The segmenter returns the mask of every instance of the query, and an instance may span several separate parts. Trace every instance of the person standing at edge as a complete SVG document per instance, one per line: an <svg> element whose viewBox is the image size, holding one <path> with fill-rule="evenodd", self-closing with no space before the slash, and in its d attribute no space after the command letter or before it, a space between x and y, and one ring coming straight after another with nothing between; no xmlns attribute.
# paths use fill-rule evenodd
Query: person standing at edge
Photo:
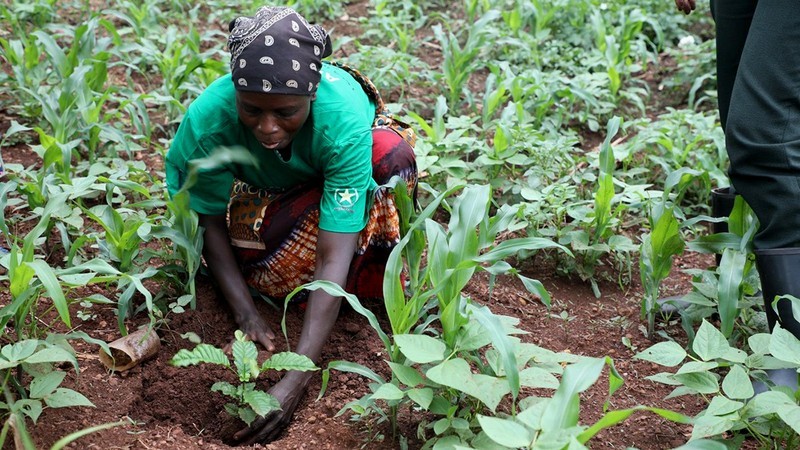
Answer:
<svg viewBox="0 0 800 450"><path fill-rule="evenodd" d="M716 25L717 58L720 110L730 162L729 174L733 185L755 212L760 224L753 241L770 330L778 323L800 339L800 322L793 316L790 300L782 299L777 304L777 314L772 304L776 296L789 294L800 298L800 17L797 13L798 2L789 0L711 0L711 6ZM769 378L776 384L798 388L797 374L793 369L768 371ZM674 0L678 9L688 14L695 8L695 0Z"/></svg>
<svg viewBox="0 0 800 450"><path fill-rule="evenodd" d="M233 164L200 172L197 183L189 188L191 208L198 213L204 232L203 256L240 329L251 339L273 352L275 335L257 311L249 287L275 298L282 298L298 286L313 279L333 281L360 298L382 298L382 280L388 255L399 240L399 221L391 192L378 187L397 174L405 180L412 196L416 187L417 173L413 149L414 133L387 115L383 102L371 82L354 70L321 61L331 54L331 41L323 27L310 24L292 8L262 6L253 17L239 17L229 24L230 73L213 82L189 107L166 157L167 182L170 193L175 194L185 182L191 160L207 157L221 146L243 146L257 161L257 166ZM274 441L291 419L311 376L308 372L289 372L269 391L280 402L282 410L255 421L252 426L236 434L233 439L247 443ZM309 294L300 339L294 350L318 362L338 316L341 300L317 289Z"/></svg>

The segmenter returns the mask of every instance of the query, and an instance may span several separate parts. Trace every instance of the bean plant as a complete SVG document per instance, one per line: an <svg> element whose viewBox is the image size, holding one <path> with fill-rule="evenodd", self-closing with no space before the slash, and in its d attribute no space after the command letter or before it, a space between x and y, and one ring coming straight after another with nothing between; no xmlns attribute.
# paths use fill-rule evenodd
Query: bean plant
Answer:
<svg viewBox="0 0 800 450"><path fill-rule="evenodd" d="M778 326L770 333L757 333L750 336L747 341L748 352L731 346L722 332L704 319L691 346L691 355L680 345L671 341L661 342L636 355L638 358L668 367L680 366L676 372L664 372L648 377L654 381L675 387L669 397L676 397L684 395L700 395L708 406L695 417L691 440L709 437L718 438L727 433L733 433L735 441L741 443L746 435L752 435L760 445L772 448L800 448L800 410L794 388L772 385L765 375L766 370L783 369L800 370L800 341L792 334ZM756 394L754 390L754 382L769 388Z"/></svg>

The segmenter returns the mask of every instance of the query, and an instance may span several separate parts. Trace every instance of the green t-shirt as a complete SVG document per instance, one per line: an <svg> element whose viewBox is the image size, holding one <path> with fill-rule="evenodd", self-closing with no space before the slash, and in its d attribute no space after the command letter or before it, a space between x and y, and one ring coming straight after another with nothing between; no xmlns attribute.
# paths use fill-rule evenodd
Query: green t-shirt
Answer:
<svg viewBox="0 0 800 450"><path fill-rule="evenodd" d="M189 190L191 208L201 214L218 215L226 213L234 178L259 188L281 190L308 183L321 183L323 187L320 216L320 229L336 232L358 232L365 227L368 217L369 197L377 185L372 178L372 125L376 109L356 80L343 69L324 63L316 100L312 102L310 117L292 140L290 159L285 162L277 152L265 149L239 120L235 102L235 87L228 74L215 81L191 104L177 131L166 158L166 174L168 190L173 196L187 179L190 161L210 156L219 146L239 146L248 150L258 162L256 166L231 163L213 169L201 170L197 181Z"/></svg>

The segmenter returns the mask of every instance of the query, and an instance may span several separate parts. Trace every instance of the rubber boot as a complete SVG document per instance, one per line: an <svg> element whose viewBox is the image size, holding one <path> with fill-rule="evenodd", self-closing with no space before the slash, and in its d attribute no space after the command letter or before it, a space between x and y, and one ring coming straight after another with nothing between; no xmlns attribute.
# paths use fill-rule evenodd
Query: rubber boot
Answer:
<svg viewBox="0 0 800 450"><path fill-rule="evenodd" d="M727 217L732 213L735 201L737 195L732 187L725 187L712 190L711 195L711 201L712 217L716 218ZM728 222L711 223L713 234L723 233L728 232ZM722 256L721 254L716 254L716 264L719 266Z"/></svg>
<svg viewBox="0 0 800 450"><path fill-rule="evenodd" d="M773 329L776 323L780 323L781 327L789 331L800 340L800 322L792 315L791 301L784 299L779 300L777 304L777 314L772 304L776 296L785 295L791 295L800 298L800 248L781 248L777 249L756 250L756 262L761 281L761 285L769 329ZM786 386L795 391L798 387L798 373L793 369L765 370L770 381L775 385ZM767 389L763 383L757 382L753 386L757 394Z"/></svg>
<svg viewBox="0 0 800 450"><path fill-rule="evenodd" d="M732 187L722 187L711 190L711 209L712 217L717 218L728 217L733 209L735 200L737 195ZM682 300L682 295L661 298L657 299L661 316L667 318L688 308L690 304ZM715 222L711 224L711 230L713 234L728 232L728 226L727 222ZM716 261L716 265L719 266L722 256L721 254L715 255Z"/></svg>
<svg viewBox="0 0 800 450"><path fill-rule="evenodd" d="M791 302L784 298L777 303L777 314L772 306L773 299L779 295L792 295L800 299L800 248L783 248L779 249L755 250L756 262L761 284L769 328L772 330L776 322L780 322L781 326L800 339L800 322L792 314Z"/></svg>

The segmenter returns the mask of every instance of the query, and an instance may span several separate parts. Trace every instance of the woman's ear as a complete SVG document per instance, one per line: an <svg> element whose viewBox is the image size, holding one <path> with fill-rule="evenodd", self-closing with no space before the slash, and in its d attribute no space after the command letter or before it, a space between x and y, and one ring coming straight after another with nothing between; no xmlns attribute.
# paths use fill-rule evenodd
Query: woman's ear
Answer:
<svg viewBox="0 0 800 450"><path fill-rule="evenodd" d="M316 100L317 96L316 92L312 93L310 97L310 101L312 102Z"/></svg>

